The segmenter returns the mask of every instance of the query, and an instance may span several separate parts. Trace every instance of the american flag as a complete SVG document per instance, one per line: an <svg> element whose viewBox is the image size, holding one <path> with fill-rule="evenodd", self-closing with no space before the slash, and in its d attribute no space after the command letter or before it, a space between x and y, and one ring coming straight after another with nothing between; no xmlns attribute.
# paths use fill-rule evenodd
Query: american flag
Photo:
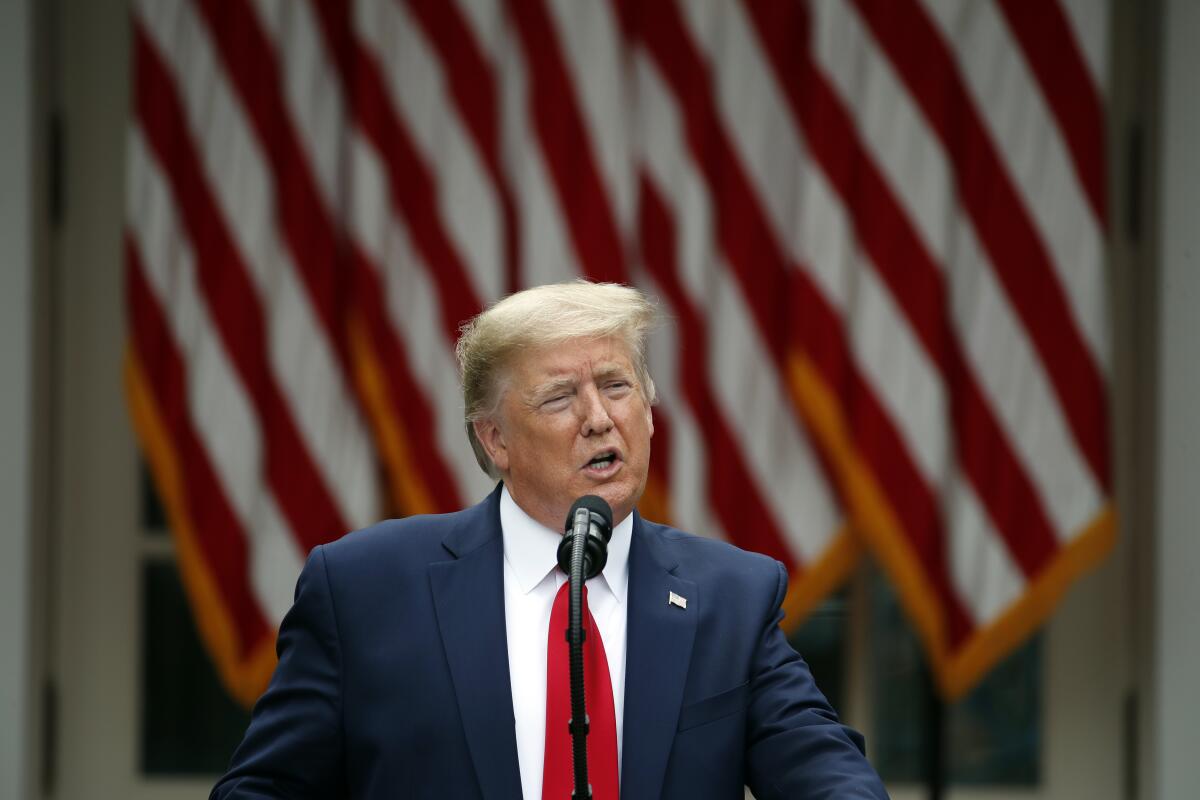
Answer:
<svg viewBox="0 0 1200 800"><path fill-rule="evenodd" d="M252 702L274 667L273 639L307 550L381 516L453 510L478 501L490 488L466 444L453 348L460 323L513 289L578 277L635 284L659 299L670 321L652 343L651 367L660 389L653 462L642 514L777 557L790 568L789 625L800 619L870 553L895 583L947 697L958 696L1044 620L1072 579L1103 557L1114 539L1107 407L1108 327L1104 265L1107 220L1103 98L1108 12L1101 0L652 0L140 0L132 13L133 70L125 246L129 340L124 371L134 426L170 518L184 581L203 638L231 694Z"/></svg>

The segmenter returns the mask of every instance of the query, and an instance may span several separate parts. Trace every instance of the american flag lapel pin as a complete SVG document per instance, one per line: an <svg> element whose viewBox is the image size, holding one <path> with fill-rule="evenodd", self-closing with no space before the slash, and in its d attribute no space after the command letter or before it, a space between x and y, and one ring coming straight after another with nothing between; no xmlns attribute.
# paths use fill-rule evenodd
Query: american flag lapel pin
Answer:
<svg viewBox="0 0 1200 800"><path fill-rule="evenodd" d="M687 605L687 599L679 595L672 591L673 592L669 592L668 601L668 605L674 605L682 609L686 609Z"/></svg>

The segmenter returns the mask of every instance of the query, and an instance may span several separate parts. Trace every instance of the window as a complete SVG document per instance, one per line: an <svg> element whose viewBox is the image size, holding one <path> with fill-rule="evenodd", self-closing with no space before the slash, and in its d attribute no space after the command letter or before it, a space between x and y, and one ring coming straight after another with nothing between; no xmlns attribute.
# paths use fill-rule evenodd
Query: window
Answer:
<svg viewBox="0 0 1200 800"><path fill-rule="evenodd" d="M944 708L944 761L948 783L965 785L1035 786L1040 779L1041 687L1041 637L1035 637L994 669L985 680L963 699ZM872 760L888 783L924 783L931 739L927 669L922 650L891 588L876 570L870 578L870 626L873 723Z"/></svg>
<svg viewBox="0 0 1200 800"><path fill-rule="evenodd" d="M141 516L143 536L141 549L142 663L140 756L142 774L156 776L200 774L222 774L249 721L249 712L228 698L200 641L182 585L164 515L147 472L143 466Z"/></svg>
<svg viewBox="0 0 1200 800"><path fill-rule="evenodd" d="M790 636L790 642L806 661L818 686L839 715L843 713L846 700L846 649L848 623L848 594L844 590L827 597Z"/></svg>

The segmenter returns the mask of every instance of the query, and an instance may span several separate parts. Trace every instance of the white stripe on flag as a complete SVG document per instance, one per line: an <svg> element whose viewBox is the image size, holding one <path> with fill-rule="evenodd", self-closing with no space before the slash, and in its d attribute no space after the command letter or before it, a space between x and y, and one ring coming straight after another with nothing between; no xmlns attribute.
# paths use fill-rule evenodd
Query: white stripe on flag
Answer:
<svg viewBox="0 0 1200 800"><path fill-rule="evenodd" d="M433 181L438 215L472 283L472 289L485 306L504 294L504 232L500 201L495 187L487 176L484 164L453 103L441 63L403 3L392 0L368 0L355 3L355 31L365 47L378 63L398 119L411 136L422 163Z"/></svg>
<svg viewBox="0 0 1200 800"><path fill-rule="evenodd" d="M520 231L521 253L520 275L523 286L531 286L559 282L577 277L582 273L554 191L548 166L545 161L529 113L531 99L528 72L515 30L510 26L505 28L504 55L501 67L501 82L504 165L511 181Z"/></svg>
<svg viewBox="0 0 1200 800"><path fill-rule="evenodd" d="M841 0L815 4L813 16L813 56L818 68L855 121L857 131L930 254L945 254L950 232L948 217L957 211L951 164L908 92L868 34L856 12Z"/></svg>
<svg viewBox="0 0 1200 800"><path fill-rule="evenodd" d="M365 524L378 513L372 446L326 336L275 225L277 205L268 163L216 58L206 29L187 0L165 0L153 3L147 29L174 76L217 205L257 291L258 302L263 311L269 363L314 463L346 524Z"/></svg>
<svg viewBox="0 0 1200 800"><path fill-rule="evenodd" d="M990 1L964 6L944 0L928 2L932 17L958 61L960 72L997 150L1038 231L1061 282L1074 318L1098 367L1105 373L1109 362L1104 275L1104 237L1084 195L1062 135L1040 89L1007 26Z"/></svg>
<svg viewBox="0 0 1200 800"><path fill-rule="evenodd" d="M708 501L707 480L711 458L706 446L707 441L695 416L685 400L683 366L679 356L681 349L679 333L672 316L648 341L648 357L658 392L660 408L666 412L671 424L671 439L668 457L669 471L669 493L673 526L699 535L722 539L728 538ZM652 294L661 295L661 291L651 277L638 270L641 285ZM653 445L656 449L662 446L661 440L656 440ZM663 311L669 315L670 307L664 305Z"/></svg>
<svg viewBox="0 0 1200 800"><path fill-rule="evenodd" d="M738 2L681 2L677 5L696 45L710 70L714 101L721 124L733 145L737 157L766 213L776 240L792 262L796 261L798 244L796 219L801 216L799 188L813 167L796 136L795 124L757 40Z"/></svg>
<svg viewBox="0 0 1200 800"><path fill-rule="evenodd" d="M944 529L949 532L947 539L950 577L956 594L963 600L977 627L983 627L993 622L1020 596L1026 587L1025 578L1012 560L1004 543L984 512L971 486L962 480L962 473L955 471L944 490Z"/></svg>
<svg viewBox="0 0 1200 800"><path fill-rule="evenodd" d="M955 326L971 371L1050 515L1056 531L1061 537L1075 532L1094 516L1100 504L1099 491L1075 445L1041 363L996 278L961 207L938 200L939 192L946 195L950 169L946 156L890 65L876 48L855 13L840 3L827 3L817 18L817 49L824 74L858 118L858 130L894 193L900 198L923 243L946 276Z"/></svg>
<svg viewBox="0 0 1200 800"><path fill-rule="evenodd" d="M266 34L275 45L286 108L324 201L324 208L331 220L336 219L342 206L341 199L345 193L340 181L342 162L341 137L348 122L346 105L337 70L329 58L321 30L310 3L293 0L254 0L258 17Z"/></svg>
<svg viewBox="0 0 1200 800"><path fill-rule="evenodd" d="M634 208L634 190L631 154L626 115L632 104L627 85L624 45L613 14L614 3L580 3L575 0L544 0L568 72L567 79L572 86L589 140L573 146L589 148L598 169L609 205L619 229L626 232L632 229Z"/></svg>
<svg viewBox="0 0 1200 800"><path fill-rule="evenodd" d="M405 224L390 213L385 171L377 153L367 141L355 135L351 142L352 205L354 212L349 217L353 237L380 276L385 293L384 304L397 338L407 353L409 366L434 416L434 439L453 476L461 499L465 503L481 497L491 488L491 483L478 467L466 438L463 422L462 400L453 353L453 345L443 333L436 291L428 275L428 266L421 261L410 244Z"/></svg>
<svg viewBox="0 0 1200 800"><path fill-rule="evenodd" d="M291 604L294 584L304 562L296 540L279 513L268 486L263 483L261 432L242 384L234 372L197 288L193 250L174 212L175 204L160 170L135 123L128 136L129 182L127 193L128 228L145 270L145 275L171 327L176 347L187 363L188 405L201 446L211 460L219 486L247 534L254 593L273 624L278 622Z"/></svg>
<svg viewBox="0 0 1200 800"><path fill-rule="evenodd" d="M709 369L720 414L739 435L738 441L754 482L762 488L767 506L804 564L818 557L841 516L805 433L800 427L778 369L764 352L748 309L728 267L711 252L713 212L706 187L691 161L685 158L686 144L676 105L649 66L639 71L645 96L659 100L648 105L642 140L644 166L665 199L686 198L683 207L673 208L681 254L690 254L697 261L679 265L681 282L693 306L702 310L710 334ZM800 520L798 528L786 524Z"/></svg>
<svg viewBox="0 0 1200 800"><path fill-rule="evenodd" d="M1109 14L1111 4L1106 0L1047 0L1047 2L1059 1L1072 28L1092 81L1102 96L1108 81Z"/></svg>
<svg viewBox="0 0 1200 800"><path fill-rule="evenodd" d="M953 246L958 274L951 297L955 326L970 364L1023 468L1046 509L1055 534L1063 541L1081 532L1103 505L1102 493L1068 429L1062 408L1057 402L1046 377L1045 370L1019 325L969 226L958 225L958 240Z"/></svg>

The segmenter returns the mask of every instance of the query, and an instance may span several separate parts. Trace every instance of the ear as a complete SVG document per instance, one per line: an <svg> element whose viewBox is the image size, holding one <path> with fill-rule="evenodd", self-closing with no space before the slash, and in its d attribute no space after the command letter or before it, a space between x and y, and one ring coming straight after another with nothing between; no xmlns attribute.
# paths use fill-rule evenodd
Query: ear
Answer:
<svg viewBox="0 0 1200 800"><path fill-rule="evenodd" d="M656 388L653 379L646 375L646 386L642 388L641 394L644 405L649 433L652 439L654 432L654 426L652 410L653 406L651 398L656 397Z"/></svg>
<svg viewBox="0 0 1200 800"><path fill-rule="evenodd" d="M506 474L509 466L509 459L503 433L496 421L487 418L472 422L475 435L499 471Z"/></svg>

